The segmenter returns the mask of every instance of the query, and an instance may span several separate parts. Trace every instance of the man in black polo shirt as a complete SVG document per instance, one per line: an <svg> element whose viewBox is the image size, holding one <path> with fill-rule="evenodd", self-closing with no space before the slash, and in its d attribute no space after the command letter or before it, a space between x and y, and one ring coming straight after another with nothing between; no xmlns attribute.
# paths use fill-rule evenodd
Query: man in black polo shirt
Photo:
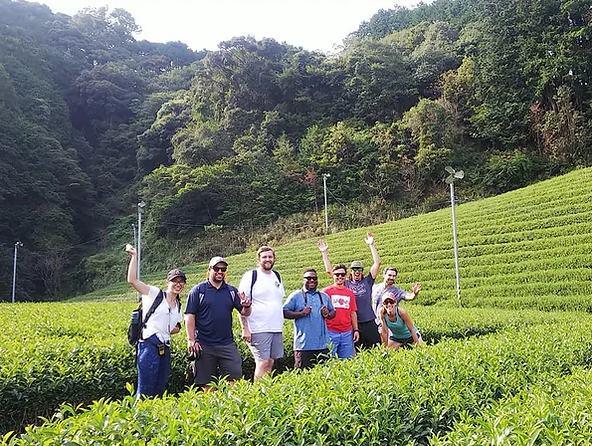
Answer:
<svg viewBox="0 0 592 446"><path fill-rule="evenodd" d="M224 281L228 264L223 257L214 257L209 261L208 272L208 280L193 287L189 294L185 314L185 320L189 353L196 357L195 368L195 384L205 388L215 376L226 377L231 381L242 378L242 363L237 346L233 338L232 325L232 314L233 308L240 312L242 316L249 316L251 312L251 301L247 298L241 299L237 289Z"/></svg>

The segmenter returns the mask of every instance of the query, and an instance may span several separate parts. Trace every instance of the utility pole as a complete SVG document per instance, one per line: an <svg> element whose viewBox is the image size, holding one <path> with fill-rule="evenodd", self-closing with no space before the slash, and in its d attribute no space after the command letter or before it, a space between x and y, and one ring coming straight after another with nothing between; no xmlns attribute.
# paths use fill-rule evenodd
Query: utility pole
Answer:
<svg viewBox="0 0 592 446"><path fill-rule="evenodd" d="M329 179L330 175L329 173L325 173L324 175L323 173L324 194L324 200L325 216L325 220L326 234L328 234L329 230L328 210L327 189L327 179L328 177Z"/></svg>
<svg viewBox="0 0 592 446"><path fill-rule="evenodd" d="M456 284L457 300L459 305L461 305L460 292L460 276L459 263L458 248L456 226L455 209L454 180L465 178L464 177L464 170L455 171L451 166L447 166L445 169L449 174L445 180L450 186L452 221L453 234L454 252L455 262Z"/></svg>
<svg viewBox="0 0 592 446"><path fill-rule="evenodd" d="M142 217L146 203L142 201L138 203L138 210L137 245L137 276L138 280L140 279L141 263L141 235L142 221ZM137 292L137 298L139 302L141 299L141 294Z"/></svg>
<svg viewBox="0 0 592 446"><path fill-rule="evenodd" d="M23 243L19 241L16 241L14 247L14 256L13 271L12 292L12 297L11 302L15 304L15 294L16 283L17 261L17 255L18 249L19 247L23 247Z"/></svg>

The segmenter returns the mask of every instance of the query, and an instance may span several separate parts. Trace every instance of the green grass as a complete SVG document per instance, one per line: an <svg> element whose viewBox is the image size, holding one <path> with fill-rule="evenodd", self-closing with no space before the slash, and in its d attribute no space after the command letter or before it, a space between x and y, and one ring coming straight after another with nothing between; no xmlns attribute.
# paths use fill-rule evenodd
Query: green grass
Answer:
<svg viewBox="0 0 592 446"><path fill-rule="evenodd" d="M457 207L457 225L461 274L462 304L466 306L491 306L511 308L565 309L592 311L592 304L589 297L592 293L592 169L581 169L566 175L488 199L467 203ZM371 263L371 255L364 241L366 230L376 233L376 244L384 266L391 265L399 268L399 284L407 289L413 281L422 281L423 289L417 302L424 305L453 303L456 299L454 261L450 208L372 227L347 231L327 236L330 257L333 263L363 260L368 267ZM281 273L287 291L299 288L302 269L312 267L322 272L324 268L316 244L317 238L276 247L276 267ZM74 301L103 300L133 300L134 293L126 283L120 283L83 296L75 297ZM251 252L229 257L228 282L237 285L242 274L256 265L255 254ZM189 285L205 279L206 263L182 265L188 274ZM162 284L166 271L176 265L166 265L161 273L143 277L148 283ZM322 275L321 287L329 284L329 277Z"/></svg>
<svg viewBox="0 0 592 446"><path fill-rule="evenodd" d="M392 265L399 269L399 285L408 289L413 281L422 281L423 289L416 302L405 304L428 344L427 348L383 356L378 351L366 353L353 362L332 361L323 368L302 374L290 373L252 386L248 382L214 395L184 394L158 402L148 402L139 410L129 407L127 383L134 381L133 351L126 343L125 330L130 311L136 304L135 293L125 281L60 304L0 304L0 403L3 408L0 424L4 430L34 421L38 415L49 416L62 402L85 405L104 396L124 400L116 403L98 402L80 417L52 423L29 433L12 444L55 444L81 438L80 444L91 444L94 434L103 439L124 435L130 445L145 434L153 437L156 444L165 437L203 438L205 444L234 444L237 437L244 444L270 444L285 437L299 444L346 444L350 439L358 444L402 444L408 441L425 444L429 438L451 444L471 436L482 422L496 434L495 416L526 405L530 383L541 405L548 404L553 395L549 373L568 377L574 367L590 367L590 327L582 325L592 307L592 169L582 169L551 180L485 200L463 204L456 208L463 308L457 307L450 209L327 236L332 263L362 260L369 267L372 256L364 242L366 231L374 231L383 266ZM300 287L303 268L324 269L315 238L276 247L276 268L281 272L287 293ZM189 287L205 279L206 263L163 266L162 272L142 277L148 283L163 286L167 270L179 266L187 271ZM395 406L383 410L380 389L390 396L390 387L372 387L375 374L393 373L397 401L415 412L408 416ZM174 394L182 390L185 359L183 335L173 337L173 375L168 389ZM256 266L254 252L229 257L228 281L236 286L244 272ZM314 431L316 424L308 419L343 419L344 413L353 424L340 432L330 426ZM259 439L253 442L238 429L223 430L228 417L241 417L247 413L252 414L242 427ZM285 332L286 359L280 362L280 371L291 367L292 321L286 322ZM238 343L249 375L253 363L243 342ZM269 429L278 417L295 415L295 421L286 420L283 428ZM448 380L450 372L462 380L460 388ZM569 401L557 408L560 418L566 414ZM319 388L327 390L328 401L319 400ZM107 417L116 420L112 428L129 430L112 432ZM329 285L329 277L322 274L321 286ZM420 379L416 384L408 373L419 373ZM286 395L282 398L267 401L269 395ZM528 367L517 375L510 368ZM62 415L79 412L65 407ZM570 428L574 438L578 438L576 427ZM374 395L377 401L368 401L368 394ZM528 420L540 415L534 410ZM299 406L298 397L308 402ZM209 406L220 405L213 413ZM554 344L564 345L564 353Z"/></svg>

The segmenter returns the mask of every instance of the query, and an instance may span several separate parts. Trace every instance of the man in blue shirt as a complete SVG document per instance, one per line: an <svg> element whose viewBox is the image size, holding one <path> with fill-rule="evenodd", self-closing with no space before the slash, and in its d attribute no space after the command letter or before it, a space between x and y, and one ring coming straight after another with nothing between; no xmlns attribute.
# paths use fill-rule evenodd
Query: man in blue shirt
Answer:
<svg viewBox="0 0 592 446"><path fill-rule="evenodd" d="M195 384L205 388L215 376L226 376L230 381L242 378L242 361L236 344L233 338L232 325L232 312L235 308L241 315L249 316L251 312L251 301L247 298L241 299L237 289L224 281L228 264L223 257L214 257L209 261L208 272L208 280L193 287L189 294L185 312L185 321L189 354L195 357Z"/></svg>
<svg viewBox="0 0 592 446"><path fill-rule="evenodd" d="M294 368L309 369L316 363L327 357L329 352L328 345L330 341L325 320L335 317L335 309L330 297L324 292L317 290L318 280L316 269L306 269L303 275L303 287L290 294L283 307L284 319L294 319Z"/></svg>

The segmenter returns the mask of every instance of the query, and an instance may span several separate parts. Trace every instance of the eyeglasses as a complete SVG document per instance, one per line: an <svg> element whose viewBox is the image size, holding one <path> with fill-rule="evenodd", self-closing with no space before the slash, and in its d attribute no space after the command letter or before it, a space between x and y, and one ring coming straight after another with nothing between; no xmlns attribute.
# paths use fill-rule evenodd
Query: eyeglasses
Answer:
<svg viewBox="0 0 592 446"><path fill-rule="evenodd" d="M363 271L363 268L361 267L353 267L352 269L351 267L352 271L360 272Z"/></svg>
<svg viewBox="0 0 592 446"><path fill-rule="evenodd" d="M383 305L386 306L391 305L395 305L395 302L391 300L390 300L383 302Z"/></svg>
<svg viewBox="0 0 592 446"><path fill-rule="evenodd" d="M309 281L314 281L318 280L318 277L316 276L312 277L303 277L304 280Z"/></svg>
<svg viewBox="0 0 592 446"><path fill-rule="evenodd" d="M227 267L218 267L215 266L211 268L216 272L225 272L227 271Z"/></svg>
<svg viewBox="0 0 592 446"><path fill-rule="evenodd" d="M334 276L338 277L342 277L346 276L346 273L333 273Z"/></svg>

